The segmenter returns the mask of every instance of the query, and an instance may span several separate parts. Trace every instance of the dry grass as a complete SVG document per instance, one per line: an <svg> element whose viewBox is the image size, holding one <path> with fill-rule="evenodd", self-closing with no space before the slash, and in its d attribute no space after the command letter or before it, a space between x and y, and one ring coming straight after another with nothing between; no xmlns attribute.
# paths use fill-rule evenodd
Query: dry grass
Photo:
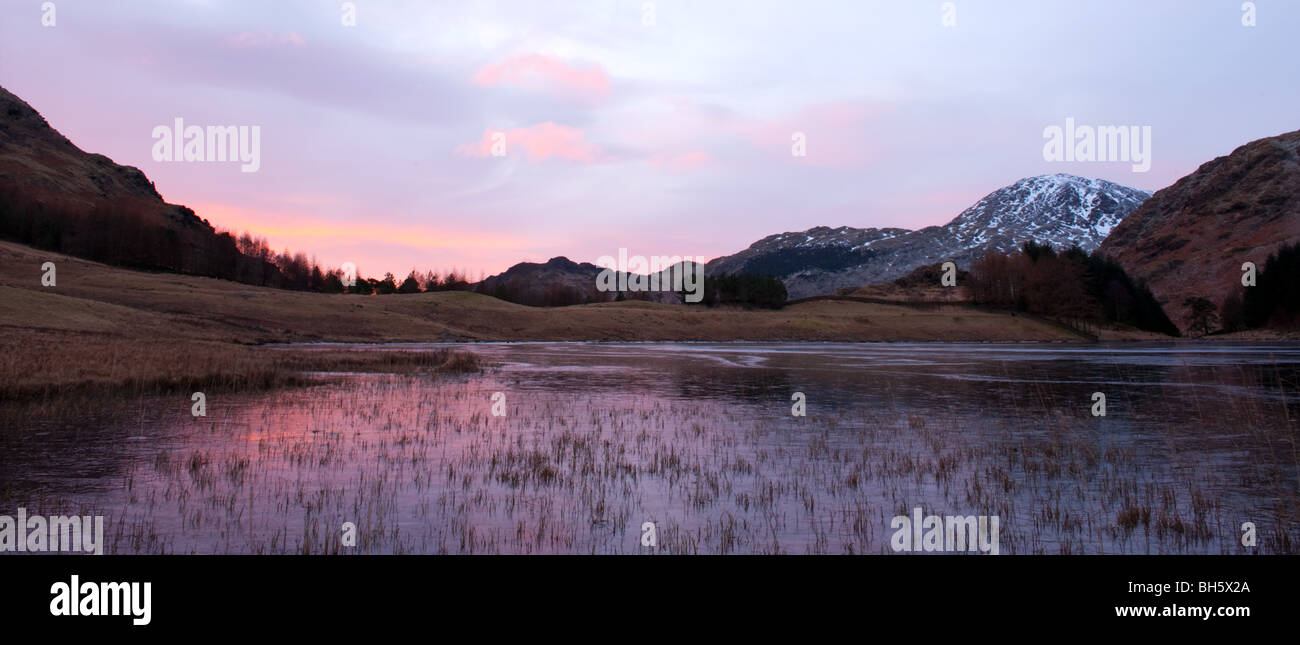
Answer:
<svg viewBox="0 0 1300 645"><path fill-rule="evenodd" d="M782 397L774 405L611 391L597 386L561 391L532 389L498 372L428 383L408 376L350 376L317 389L240 396L203 419L188 418L185 400L127 404L109 415L132 419L148 409L148 423L169 441L132 443L100 493L68 499L22 497L30 508L109 511L109 553L650 553L639 541L642 522L658 524L658 553L889 553L890 519L920 505L930 513L997 514L1002 520L1001 553L1291 553L1300 519L1292 447L1283 433L1285 410L1261 400L1240 404L1231 423L1213 410L1182 406L1151 410L1144 422L1120 433L1083 413L1065 414L1049 392L1024 392L993 418L976 409L918 410L916 401L887 395L791 418ZM1247 550L1238 543L1243 518L1260 526L1259 546ZM340 547L338 530L345 521L359 527L356 549ZM508 416L492 417L490 394L508 391ZM73 413L65 406L50 410L49 418ZM1151 401L1177 398L1154 392ZM22 449L17 439L0 449ZM1207 435L1223 444L1207 448Z"/></svg>
<svg viewBox="0 0 1300 645"><path fill-rule="evenodd" d="M77 393L147 394L184 391L255 391L315 382L309 372L459 373L480 370L479 360L471 353L459 351L410 352L375 349L362 350L336 346L323 349L285 349L247 346L206 341L160 339L149 341L96 334L21 330L12 330L0 337L0 370L5 376L0 383L0 400L40 398Z"/></svg>

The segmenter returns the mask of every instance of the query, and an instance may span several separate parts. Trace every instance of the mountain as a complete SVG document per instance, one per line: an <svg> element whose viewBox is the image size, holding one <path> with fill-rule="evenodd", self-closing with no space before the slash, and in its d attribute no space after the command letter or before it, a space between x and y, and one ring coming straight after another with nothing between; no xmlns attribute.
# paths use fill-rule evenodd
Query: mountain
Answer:
<svg viewBox="0 0 1300 645"><path fill-rule="evenodd" d="M0 184L12 190L20 189L34 196L38 194L54 195L87 208L104 199L137 201L142 203L161 204L163 200L153 185L139 169L115 164L106 156L83 152L50 126L40 114L12 93L0 87Z"/></svg>
<svg viewBox="0 0 1300 645"><path fill-rule="evenodd" d="M552 306L613 300L616 294L596 291L596 278L602 268L590 263L576 263L564 257L555 257L545 263L519 263L512 266L503 273L486 278L475 286L475 291L513 302L535 306Z"/></svg>
<svg viewBox="0 0 1300 645"><path fill-rule="evenodd" d="M1286 243L1300 240L1300 130L1244 144L1228 155L1209 161L1171 186L1157 192L1120 224L1098 251L1115 259L1131 274L1145 281L1173 321L1186 330L1190 314L1183 302L1189 295L1207 298L1216 304L1241 285L1242 263L1254 262L1261 270L1269 253Z"/></svg>
<svg viewBox="0 0 1300 645"><path fill-rule="evenodd" d="M504 272L484 279L473 287L475 291L516 303L534 306L554 306L614 301L620 294L615 291L602 291L597 288L597 278L604 269L591 263L576 263L565 257L555 257L544 263L523 262L512 266ZM682 297L674 291L637 291L629 290L622 293L624 299L649 301L677 304L682 302ZM657 283L671 285L673 272L666 270L658 273ZM688 262L674 265L673 270L695 267L693 263Z"/></svg>
<svg viewBox="0 0 1300 645"><path fill-rule="evenodd" d="M217 233L211 225L188 208L166 203L142 170L117 164L107 157L83 151L54 129L38 112L20 98L0 86L0 237L43 249L122 266L196 274L277 286L284 282L280 271L271 263L241 254L233 237Z"/></svg>
<svg viewBox="0 0 1300 645"><path fill-rule="evenodd" d="M951 260L963 269L988 250L1011 251L1031 240L1066 248L1076 245L1091 253L1116 226L1151 194L1103 180L1057 174L1026 178L987 195L946 224L913 231L897 228L816 227L805 231L767 236L740 253L715 259L708 264L707 273L762 273L782 278L792 299L833 293L838 290L897 279L922 266Z"/></svg>

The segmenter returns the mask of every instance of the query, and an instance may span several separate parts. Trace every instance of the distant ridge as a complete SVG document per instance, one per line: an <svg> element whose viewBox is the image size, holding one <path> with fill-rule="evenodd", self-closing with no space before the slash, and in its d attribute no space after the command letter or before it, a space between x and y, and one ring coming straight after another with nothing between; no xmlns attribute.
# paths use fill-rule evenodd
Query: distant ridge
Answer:
<svg viewBox="0 0 1300 645"><path fill-rule="evenodd" d="M1056 174L1026 178L989 194L947 224L913 231L897 228L820 227L765 237L741 252L708 262L708 273L763 273L783 279L792 299L833 293L842 288L853 288L900 278L922 266L950 260L965 269L974 259L991 250L1007 252L1030 240L1065 248L1076 245L1090 252L1151 194L1104 180Z"/></svg>

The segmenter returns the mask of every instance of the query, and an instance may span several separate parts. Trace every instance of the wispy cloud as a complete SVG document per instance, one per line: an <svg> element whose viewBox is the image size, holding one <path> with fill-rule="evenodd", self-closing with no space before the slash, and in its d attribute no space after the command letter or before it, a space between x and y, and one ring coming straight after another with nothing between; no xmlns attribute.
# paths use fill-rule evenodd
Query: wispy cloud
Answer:
<svg viewBox="0 0 1300 645"><path fill-rule="evenodd" d="M705 255L732 253L767 234L822 225L917 227L943 223L980 196L1022 177L1061 170L1042 161L1042 128L1070 116L1100 123L1150 123L1157 143L1151 173L1136 175L1103 165L1077 171L1146 189L1157 189L1248 140L1294 129L1300 86L1291 82L1292 26L1300 22L1300 4L1274 3L1255 29L1243 28L1233 10L1168 1L1097 0L1087 3L1006 0L965 10L958 29L942 27L938 3L762 2L759 10L739 12L731 2L659 2L655 26L645 26L639 2L497 0L361 2L356 27L341 25L339 4L311 0L133 1L129 3L60 3L59 27L45 28L33 17L0 20L0 83L28 101L78 146L142 168L168 200L190 205L213 222L226 222L222 205L242 213L232 224L274 236L331 264L362 258L371 270L453 262L494 273L517 261L563 255L590 261L628 244ZM153 163L150 130L179 116L194 124L257 124L263 129L262 170L243 175L224 166ZM506 159L491 159L493 133L504 135ZM806 157L792 156L793 134L806 135Z"/></svg>
<svg viewBox="0 0 1300 645"><path fill-rule="evenodd" d="M585 140L585 132L581 129L549 122L544 122L536 125L499 131L485 129L479 141L458 146L456 152L463 155L481 158L493 156L494 149L498 148L504 152L503 156L517 156L521 154L530 162L538 162L552 158L576 162L589 163L600 161L605 157L601 148Z"/></svg>
<svg viewBox="0 0 1300 645"><path fill-rule="evenodd" d="M690 151L678 154L668 153L660 153L651 156L650 162L657 167L678 171L709 167L718 163L717 158L705 151Z"/></svg>
<svg viewBox="0 0 1300 645"><path fill-rule="evenodd" d="M509 57L498 63L489 64L479 68L472 78L473 83L488 87L504 85L549 92L565 97L572 97L595 103L603 101L609 93L611 81L604 69L597 65L571 64L556 56L544 54L523 54Z"/></svg>
<svg viewBox="0 0 1300 645"><path fill-rule="evenodd" d="M861 101L834 101L805 106L793 113L774 119L758 119L733 121L724 126L767 154L814 166L831 167L853 167L862 166L878 158L876 147L888 139L886 132L879 131L878 125L890 116L893 109L889 106ZM801 136L804 154L795 158L791 151L796 136Z"/></svg>
<svg viewBox="0 0 1300 645"><path fill-rule="evenodd" d="M228 39L228 44L236 48L252 48L279 45L286 45L300 47L306 44L305 38L293 31L288 31L281 34L277 34L266 32L242 32Z"/></svg>

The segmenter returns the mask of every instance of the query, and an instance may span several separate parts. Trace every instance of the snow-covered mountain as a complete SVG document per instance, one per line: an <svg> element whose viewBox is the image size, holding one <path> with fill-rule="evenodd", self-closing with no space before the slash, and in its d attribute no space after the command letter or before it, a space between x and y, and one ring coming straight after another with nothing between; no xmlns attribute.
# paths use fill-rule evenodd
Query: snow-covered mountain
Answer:
<svg viewBox="0 0 1300 645"><path fill-rule="evenodd" d="M1005 252L1018 248L1028 240L1065 248L1076 245L1091 253L1123 218L1135 210L1151 193L1102 180L1059 174L1027 178L989 194L945 225L916 230L839 227L817 227L801 232L767 236L740 253L715 259L708 264L707 273L762 273L782 278L791 299L832 293L836 290L896 279L923 265L952 260L962 269L989 250Z"/></svg>

